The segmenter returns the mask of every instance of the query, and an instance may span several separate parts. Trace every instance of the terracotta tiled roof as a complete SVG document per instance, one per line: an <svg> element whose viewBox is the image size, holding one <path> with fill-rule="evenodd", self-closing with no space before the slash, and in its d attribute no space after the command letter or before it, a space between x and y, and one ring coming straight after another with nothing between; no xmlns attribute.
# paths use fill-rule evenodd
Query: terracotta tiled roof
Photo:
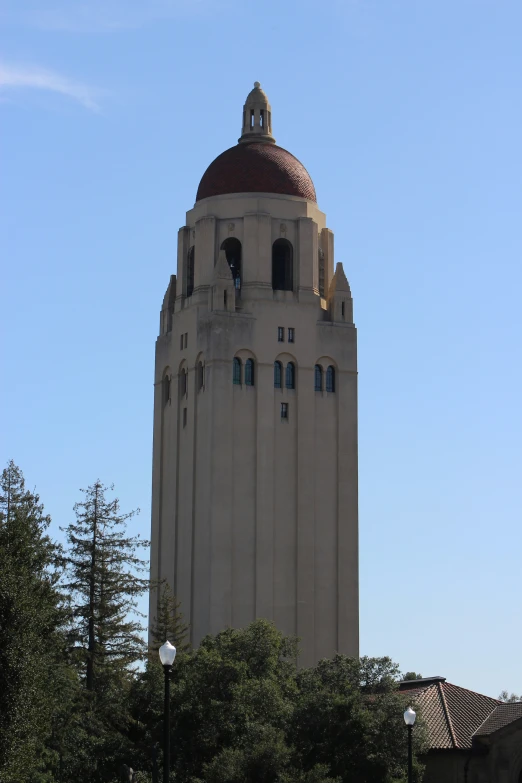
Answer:
<svg viewBox="0 0 522 783"><path fill-rule="evenodd" d="M309 174L299 160L283 148L271 143L252 142L250 143L240 143L224 152L215 159L206 170L200 182L196 197L196 201L213 196L235 193L251 193L260 192L296 196L316 202L315 188Z"/></svg>
<svg viewBox="0 0 522 783"><path fill-rule="evenodd" d="M522 702L516 702L514 703L503 703L498 705L475 732L474 736L479 737L485 737L503 728L514 721L522 718Z"/></svg>
<svg viewBox="0 0 522 783"><path fill-rule="evenodd" d="M500 701L448 683L441 677L428 679L407 681L400 684L399 688L401 692L408 693L419 706L427 726L431 749L464 749L471 748L473 735L500 703Z"/></svg>

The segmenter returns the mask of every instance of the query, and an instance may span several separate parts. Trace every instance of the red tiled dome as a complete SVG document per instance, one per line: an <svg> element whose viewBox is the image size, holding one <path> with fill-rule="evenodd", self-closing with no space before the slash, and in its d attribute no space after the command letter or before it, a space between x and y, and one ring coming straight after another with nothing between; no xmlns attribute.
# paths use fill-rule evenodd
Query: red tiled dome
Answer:
<svg viewBox="0 0 522 783"><path fill-rule="evenodd" d="M297 196L316 202L316 194L312 180L303 165L289 152L275 144L258 142L240 143L224 152L215 159L206 170L200 182L196 197L196 202L208 197L225 194L258 192Z"/></svg>

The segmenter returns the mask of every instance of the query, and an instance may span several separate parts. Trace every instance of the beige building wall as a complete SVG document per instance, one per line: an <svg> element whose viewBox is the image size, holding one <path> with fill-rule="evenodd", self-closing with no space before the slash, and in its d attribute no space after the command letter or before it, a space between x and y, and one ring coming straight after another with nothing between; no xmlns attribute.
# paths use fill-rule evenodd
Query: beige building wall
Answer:
<svg viewBox="0 0 522 783"><path fill-rule="evenodd" d="M186 226L179 230L177 270L164 299L156 348L151 578L167 580L179 599L195 646L206 633L216 633L228 626L241 627L259 617L272 619L281 631L302 638L302 666L338 652L358 656L357 354L350 290L340 264L334 274L333 235L316 204L299 197L239 193L203 199L186 215ZM283 237L293 246L293 290L272 290L272 244ZM241 289L237 291L220 244L229 237L236 237L242 245ZM295 390L284 388L284 371L290 361L296 368ZM319 295L319 255L322 250L325 266L325 299ZM194 290L187 296L190 248L194 247ZM327 392L324 386L327 366L335 367L335 392ZM254 386L245 385L245 361L254 359ZM274 361L283 364L283 388L274 388ZM233 358L242 360L242 384L233 384ZM314 366L323 367L323 391L314 391ZM156 591L151 592L150 617L156 615ZM281 420L281 403L288 404L288 420ZM278 327L285 328L285 342L278 342ZM288 343L288 328L295 329L295 342Z"/></svg>

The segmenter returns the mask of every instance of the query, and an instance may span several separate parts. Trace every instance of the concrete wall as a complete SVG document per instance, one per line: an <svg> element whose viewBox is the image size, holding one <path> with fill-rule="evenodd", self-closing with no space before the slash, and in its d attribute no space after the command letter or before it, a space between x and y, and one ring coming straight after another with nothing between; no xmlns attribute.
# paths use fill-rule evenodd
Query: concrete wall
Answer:
<svg viewBox="0 0 522 783"><path fill-rule="evenodd" d="M271 618L283 632L301 636L305 666L337 652L358 655L357 389L356 329L352 323L328 321L327 302L318 295L318 248L325 250L327 283L333 276L333 237L316 205L296 197L246 195L204 199L191 210L179 235L177 293L171 332L164 327L156 345L151 576L168 580L181 603L195 645L207 633L245 625L257 617ZM217 296L216 265L222 241L232 235L242 242L242 287L229 312L224 311L222 278ZM294 247L294 290L272 291L271 246L278 237L286 237ZM235 357L255 360L255 386L232 384L232 364ZM274 360L296 364L296 389L274 389ZM314 392L314 364L336 367L336 393ZM195 287L192 297L185 297L186 253L195 245ZM162 381L166 373L172 376L170 403L164 404ZM196 369L199 360L204 364L205 385L199 390ZM180 371L188 372L187 395L180 394ZM281 402L288 403L289 420L281 421ZM285 327L285 343L278 342L278 326ZM295 330L295 343L287 343L289 326ZM150 608L154 617L156 596L152 592Z"/></svg>

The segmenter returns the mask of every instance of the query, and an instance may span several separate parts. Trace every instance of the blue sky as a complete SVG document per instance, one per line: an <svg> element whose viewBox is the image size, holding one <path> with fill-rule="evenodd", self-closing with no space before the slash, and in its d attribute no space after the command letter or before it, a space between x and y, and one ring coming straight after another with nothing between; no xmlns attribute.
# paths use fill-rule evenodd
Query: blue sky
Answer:
<svg viewBox="0 0 522 783"><path fill-rule="evenodd" d="M115 484L124 509L142 508L133 528L148 537L150 511L153 359L162 296L175 265L176 237L207 164L239 137L243 102L255 79L260 81L272 104L274 137L308 167L352 288L359 331L360 418L361 653L392 656L404 670L412 669L496 696L502 688L521 692L521 526L522 144L522 6L518 0L271 0L261 3L244 0L85 0L5 0L0 17L4 30L0 77L2 127L1 254L3 262L2 332L4 336L1 394L3 462L12 456L39 491L53 519L54 532L69 521L78 490L98 478Z"/></svg>

